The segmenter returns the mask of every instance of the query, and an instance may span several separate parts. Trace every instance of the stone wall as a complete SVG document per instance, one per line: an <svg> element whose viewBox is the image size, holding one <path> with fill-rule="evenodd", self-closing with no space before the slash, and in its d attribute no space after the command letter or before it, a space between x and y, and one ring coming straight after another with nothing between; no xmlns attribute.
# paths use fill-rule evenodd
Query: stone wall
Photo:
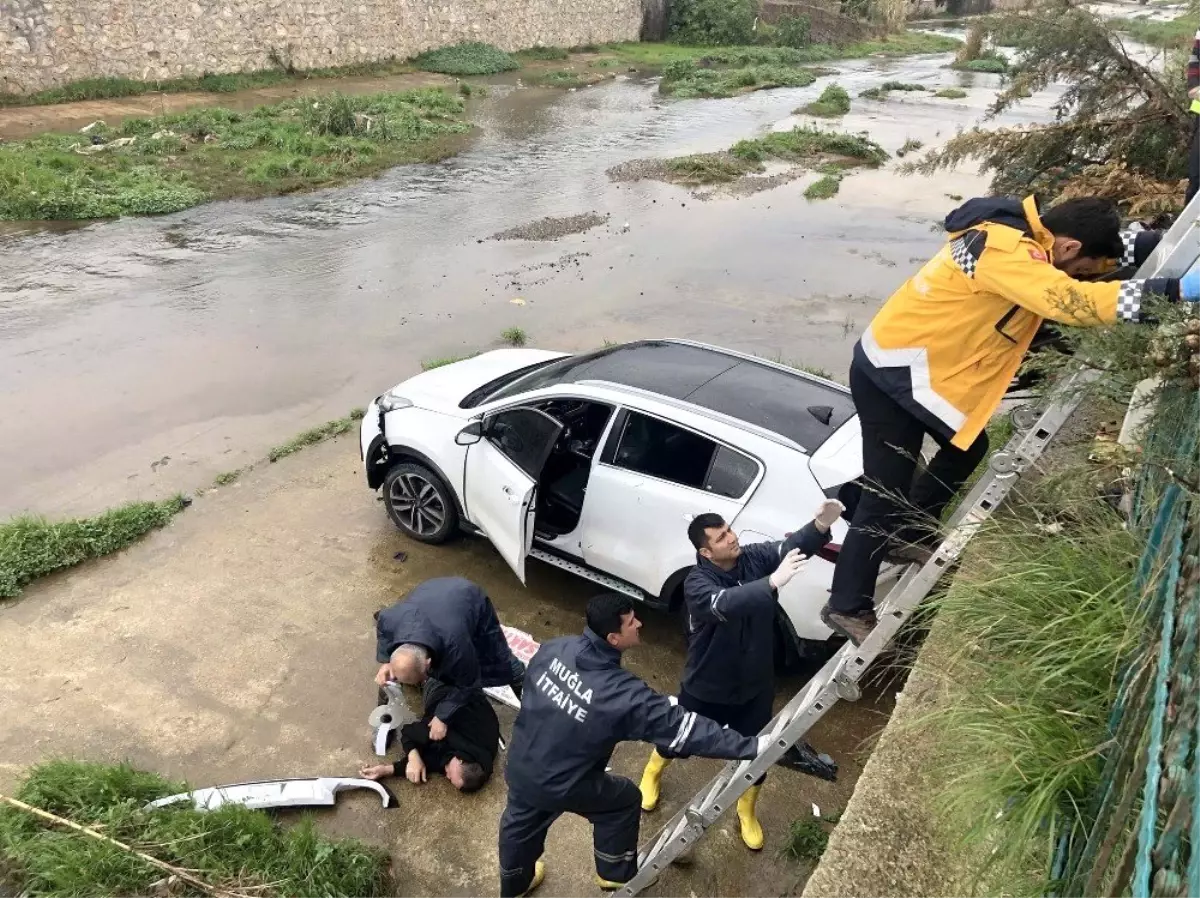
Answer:
<svg viewBox="0 0 1200 898"><path fill-rule="evenodd" d="M0 0L0 92L24 93L91 77L120 76L144 80L265 69L282 62L306 69L413 56L429 49L475 39L512 51L537 45L564 46L638 39L642 18L641 0Z"/></svg>

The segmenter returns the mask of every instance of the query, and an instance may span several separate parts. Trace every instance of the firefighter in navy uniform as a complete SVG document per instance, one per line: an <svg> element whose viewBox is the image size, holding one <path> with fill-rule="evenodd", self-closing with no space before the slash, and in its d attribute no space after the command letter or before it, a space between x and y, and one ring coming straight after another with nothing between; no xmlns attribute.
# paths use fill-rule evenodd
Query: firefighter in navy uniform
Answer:
<svg viewBox="0 0 1200 898"><path fill-rule="evenodd" d="M639 626L631 598L608 593L592 599L587 605L587 626L581 636L560 638L544 643L529 664L522 704L513 729L506 767L508 801L499 825L500 896L526 895L543 882L545 871L542 855L549 826L564 813L576 813L592 822L597 885L604 889L617 889L636 874L640 817L638 788L631 780L605 772L617 743L628 740L651 741L691 754L727 759L750 759L758 753L760 743L676 705L620 666L623 651L638 644Z"/></svg>
<svg viewBox="0 0 1200 898"><path fill-rule="evenodd" d="M1063 201L1042 216L1035 199L992 198L972 199L946 216L947 241L940 252L886 301L855 346L849 381L862 432L864 477L867 484L838 557L830 597L821 617L832 629L859 645L874 628L873 590L885 552L898 561L924 563L935 546L937 520L987 452L986 428L1045 319L1074 327L1141 321L1143 299L1160 295L1175 302L1200 299L1200 266L1179 277L1100 282L1090 280L1113 269L1113 262L1147 249L1153 237L1122 237L1117 209L1106 199L1084 198ZM916 460L926 434L939 444L939 451L914 484Z"/></svg>
<svg viewBox="0 0 1200 898"><path fill-rule="evenodd" d="M688 536L697 551L697 562L684 581L688 637L688 654L679 694L679 705L750 737L757 734L771 720L774 695L774 635L779 592L804 565L804 561L830 541L830 528L845 509L839 501L827 499L818 509L814 520L784 540L740 546L737 536L719 514L698 514L689 524ZM672 759L685 754L660 744L652 752L641 779L642 810L651 811L658 805L661 775ZM739 799L737 807L741 838L748 849L761 850L765 838L755 810L764 776ZM837 769L820 758L805 743L796 748L806 763L801 769L831 780Z"/></svg>

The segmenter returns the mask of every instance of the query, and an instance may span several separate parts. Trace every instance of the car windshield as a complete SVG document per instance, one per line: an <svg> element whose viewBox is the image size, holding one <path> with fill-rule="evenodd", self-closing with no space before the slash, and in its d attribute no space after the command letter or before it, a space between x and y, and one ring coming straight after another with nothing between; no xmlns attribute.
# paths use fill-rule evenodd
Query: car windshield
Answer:
<svg viewBox="0 0 1200 898"><path fill-rule="evenodd" d="M472 391L459 404L460 408L472 408L487 402L506 398L563 382L574 381L572 375L575 370L608 353L610 348L593 353L569 356L535 364L501 376Z"/></svg>

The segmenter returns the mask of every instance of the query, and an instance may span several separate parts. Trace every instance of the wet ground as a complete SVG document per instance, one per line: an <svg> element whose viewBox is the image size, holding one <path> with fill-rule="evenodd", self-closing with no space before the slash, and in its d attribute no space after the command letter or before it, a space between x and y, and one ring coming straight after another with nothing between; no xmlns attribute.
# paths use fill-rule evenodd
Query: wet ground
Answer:
<svg viewBox="0 0 1200 898"><path fill-rule="evenodd" d="M933 227L960 196L982 189L982 180L969 172L928 179L898 176L890 169L852 174L833 201L803 200L804 179L749 197L699 202L681 188L649 182L612 184L605 169L632 158L714 150L774 127L791 127L790 113L837 79L854 94L887 78L966 87L969 98L955 102L915 93L878 102L859 100L838 128L868 132L892 152L912 137L930 145L979 117L999 78L947 71L948 55L905 60L853 62L808 88L768 91L726 100L666 101L649 80L625 77L576 92L500 87L471 106L481 134L464 154L438 165L400 167L375 180L303 196L208 205L176 215L60 229L10 227L0 244L0 418L10 423L0 453L7 486L0 496L0 516L26 509L53 515L92 512L123 500L194 489L222 471L240 467L302 429L338 416L419 369L420 360L487 348L505 328L520 326L536 346L576 350L635 337L670 335L702 339L842 373L851 344L876 307L939 241ZM589 212L610 217L605 225L552 242L489 241L488 236L550 216L567 217ZM1022 120L1044 117L1046 101L1039 97Z"/></svg>
<svg viewBox="0 0 1200 898"><path fill-rule="evenodd" d="M458 573L485 585L503 620L542 639L582 630L582 603L595 591L588 584L544 565L531 563L529 589L523 589L490 545L472 538L432 550L402 538L363 486L354 439L342 437L257 471L237 485L209 493L167 528L122 554L31 586L20 600L0 606L0 791L7 790L24 766L50 756L122 760L202 785L294 776L351 774L372 757L367 717L375 703L373 612L426 578ZM361 836L393 850L401 895L494 895L498 880L494 848L505 789L498 778L477 795L460 796L440 777L419 788L394 780L400 809L382 812L373 793L349 794L319 820L332 831ZM866 756L861 744L884 724L892 696L877 692L828 713L811 740L842 763L841 781L833 785L781 769L771 774L760 805L769 844L759 855L741 848L732 816L713 827L691 866L662 881L651 894L791 894L807 876L807 867L777 858L790 822L817 807L827 813L845 806ZM582 820L567 818L555 825L549 840L547 895L594 895L588 830ZM626 664L660 690L674 690L684 658L678 619L647 611L643 646L628 653ZM647 834L704 784L720 763L698 759L674 764L665 777L663 805L645 824ZM644 745L622 745L612 763L617 772L637 777L647 754ZM501 707L502 730L509 733L514 714ZM782 683L780 701L797 683Z"/></svg>

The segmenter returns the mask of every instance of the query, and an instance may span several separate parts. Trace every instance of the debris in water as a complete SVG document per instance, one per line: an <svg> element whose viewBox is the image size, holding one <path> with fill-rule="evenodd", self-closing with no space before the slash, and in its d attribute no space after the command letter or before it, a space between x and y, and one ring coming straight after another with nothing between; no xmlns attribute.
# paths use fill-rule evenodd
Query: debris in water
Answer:
<svg viewBox="0 0 1200 898"><path fill-rule="evenodd" d="M521 297L516 297L509 301L510 303L515 305L522 306L526 305L526 301Z"/></svg>
<svg viewBox="0 0 1200 898"><path fill-rule="evenodd" d="M494 234L488 239L497 240L513 240L552 241L571 234L581 233L606 223L610 216L591 212L560 218L547 217L540 220L508 229Z"/></svg>

